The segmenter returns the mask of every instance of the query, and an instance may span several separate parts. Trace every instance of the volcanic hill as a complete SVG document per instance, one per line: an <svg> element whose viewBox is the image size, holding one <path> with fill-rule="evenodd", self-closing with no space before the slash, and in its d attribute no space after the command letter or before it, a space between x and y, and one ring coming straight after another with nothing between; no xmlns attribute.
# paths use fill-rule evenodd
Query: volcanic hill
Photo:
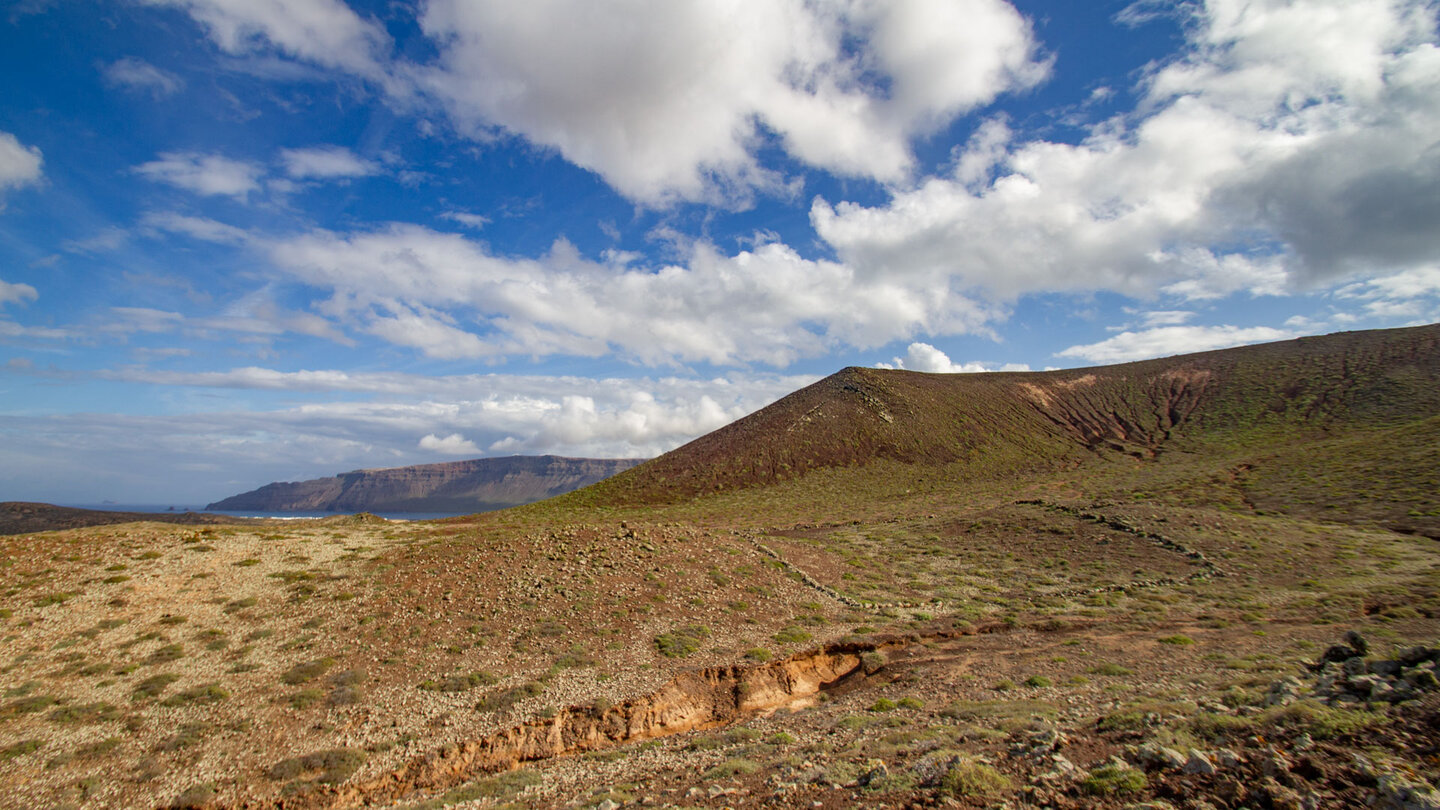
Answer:
<svg viewBox="0 0 1440 810"><path fill-rule="evenodd" d="M1440 445L1440 324L1412 328L1344 333L1110 366L1035 373L937 374L850 367L573 498L587 503L623 505L677 503L708 494L761 488L798 479L817 471L855 469L878 463L915 469L948 468L968 478L1010 479L1127 459L1150 461L1174 455L1181 462L1237 457L1237 485L1262 503L1277 499L1269 491L1278 486L1308 490L1290 509L1333 494L1368 516L1440 538L1440 516L1408 514L1440 490L1440 466L1432 452ZM1355 481L1346 476L1356 463L1371 472Z"/></svg>
<svg viewBox="0 0 1440 810"><path fill-rule="evenodd" d="M392 468L356 470L332 477L299 482L278 482L207 505L206 510L238 511L423 512L478 512L495 510L537 501L587 486L639 464L642 459L585 459L548 455L490 458Z"/></svg>

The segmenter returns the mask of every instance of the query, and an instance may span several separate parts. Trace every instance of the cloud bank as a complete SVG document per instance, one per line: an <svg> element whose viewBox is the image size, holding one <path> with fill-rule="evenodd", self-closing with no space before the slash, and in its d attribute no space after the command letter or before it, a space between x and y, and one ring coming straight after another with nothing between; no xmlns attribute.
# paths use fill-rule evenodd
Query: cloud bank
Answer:
<svg viewBox="0 0 1440 810"><path fill-rule="evenodd" d="M1440 219L1440 152L1431 145L1440 126L1440 61L1431 9L1418 2L1309 0L1258 2L1215 0L1194 7L1187 51L1147 77L1138 109L1102 122L1082 142L1071 144L1020 138L1000 119L985 124L961 152L950 175L930 178L877 207L815 200L811 218L817 231L858 274L946 279L954 286L1004 298L1045 291L1109 290L1140 298L1163 294L1196 302L1238 293L1277 295L1335 281L1352 273L1411 268L1432 262L1440 249Z"/></svg>

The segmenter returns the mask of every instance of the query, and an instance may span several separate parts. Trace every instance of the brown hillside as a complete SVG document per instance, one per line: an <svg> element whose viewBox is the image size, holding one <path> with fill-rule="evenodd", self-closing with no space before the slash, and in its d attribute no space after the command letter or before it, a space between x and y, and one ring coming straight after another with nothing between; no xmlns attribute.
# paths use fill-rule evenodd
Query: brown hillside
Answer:
<svg viewBox="0 0 1440 810"><path fill-rule="evenodd" d="M816 469L859 466L880 459L918 465L964 464L977 477L1072 465L1117 453L1148 460L1168 451L1209 451L1233 448L1293 447L1296 441L1324 441L1355 430L1398 426L1440 412L1440 324L1406 329L1344 333L1111 366L1037 373L937 374L849 367L764 409L585 492L589 501L628 504L677 502L707 493L754 487L796 478Z"/></svg>

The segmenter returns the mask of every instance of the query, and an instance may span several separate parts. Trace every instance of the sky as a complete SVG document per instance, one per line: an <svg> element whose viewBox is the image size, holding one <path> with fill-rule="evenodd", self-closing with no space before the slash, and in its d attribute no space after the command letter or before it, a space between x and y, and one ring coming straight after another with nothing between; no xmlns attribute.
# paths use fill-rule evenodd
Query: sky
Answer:
<svg viewBox="0 0 1440 810"><path fill-rule="evenodd" d="M1440 65L1435 4L1416 0L612 0L10 0L0 4L0 496L0 500L201 504L278 480L302 480L357 469L514 454L641 458L660 454L848 365L959 373L1081 367L1347 330L1440 321Z"/></svg>

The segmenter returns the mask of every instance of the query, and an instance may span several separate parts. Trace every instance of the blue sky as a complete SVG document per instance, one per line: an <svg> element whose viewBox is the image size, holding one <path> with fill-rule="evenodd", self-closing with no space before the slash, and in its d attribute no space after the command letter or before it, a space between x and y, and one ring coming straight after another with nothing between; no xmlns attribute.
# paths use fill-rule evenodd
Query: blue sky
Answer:
<svg viewBox="0 0 1440 810"><path fill-rule="evenodd" d="M486 455L650 456L672 448L849 364L952 373L1094 365L1349 329L1440 321L1440 64L1434 5L1404 0L1247 0L1100 2L961 0L510 2L338 0L17 0L0 11L0 501L203 503L271 481Z"/></svg>

